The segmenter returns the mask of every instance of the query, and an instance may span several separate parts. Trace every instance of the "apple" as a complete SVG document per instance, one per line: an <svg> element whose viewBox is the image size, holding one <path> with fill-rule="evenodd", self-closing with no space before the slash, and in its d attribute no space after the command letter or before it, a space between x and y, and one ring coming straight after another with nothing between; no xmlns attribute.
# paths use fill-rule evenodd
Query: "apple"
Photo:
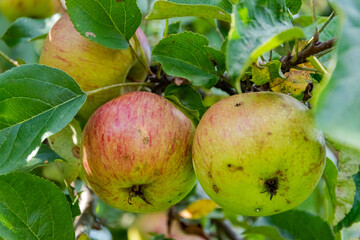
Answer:
<svg viewBox="0 0 360 240"><path fill-rule="evenodd" d="M251 216L263 216L275 214L286 211L298 205L308 197L316 186L323 172L325 164L325 142L322 134L315 126L311 111L304 105L294 98L284 94L269 92L249 93L228 97L216 103L204 114L196 130L193 147L193 162L196 175L201 185L210 198L222 207L242 215Z"/></svg>
<svg viewBox="0 0 360 240"><path fill-rule="evenodd" d="M200 236L186 233L181 227L181 225L179 221L175 219L171 222L170 229L168 229L168 216L167 212L158 212L156 213L152 213L139 215L139 216L133 225L128 231L128 239L151 240L153 236L149 233L163 234L166 238L170 238L178 240L205 240L205 238Z"/></svg>
<svg viewBox="0 0 360 240"><path fill-rule="evenodd" d="M70 19L68 14L64 14L53 27L46 38L39 62L43 64L63 70L73 78L85 92L111 85L125 82L127 76L131 68L139 61L136 55L140 56L140 47L134 39L130 39L130 43L137 53L135 54L130 48L122 50L116 50L107 48L80 35L75 29ZM89 94L85 103L77 114L77 118L83 125L97 108L106 102L120 95L122 91L118 88L112 88L93 94ZM146 69L142 66L138 70L137 76L139 81L144 80L147 75ZM146 43L143 43L144 47L150 48ZM141 29L136 32L141 32Z"/></svg>
<svg viewBox="0 0 360 240"><path fill-rule="evenodd" d="M57 12L61 9L61 3L57 0L0 0L0 10L7 19L13 21L20 17L43 18L48 17Z"/></svg>
<svg viewBox="0 0 360 240"><path fill-rule="evenodd" d="M150 92L131 92L111 100L96 110L87 123L83 131L81 151L85 177L89 185L98 196L109 205L125 211L136 212L154 212L166 209L183 199L195 185L195 176L192 165L191 156L191 147L195 130L191 121L178 109L164 98Z"/></svg>

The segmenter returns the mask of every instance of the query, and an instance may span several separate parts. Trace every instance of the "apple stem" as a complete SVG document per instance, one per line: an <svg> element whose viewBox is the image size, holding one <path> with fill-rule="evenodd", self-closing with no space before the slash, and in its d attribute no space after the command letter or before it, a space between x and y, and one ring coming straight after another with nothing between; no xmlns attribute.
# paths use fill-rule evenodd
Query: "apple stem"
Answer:
<svg viewBox="0 0 360 240"><path fill-rule="evenodd" d="M20 66L20 64L16 61L12 59L4 53L5 52L0 51L0 56L1 56L7 61L16 67Z"/></svg>
<svg viewBox="0 0 360 240"><path fill-rule="evenodd" d="M147 62L145 52L144 54L143 48L142 48L138 38L136 34L135 33L133 37L136 43L137 46L138 44L140 51L140 57L130 43L129 41L129 46L133 53L141 64L145 70L147 70L148 75L152 75L153 74Z"/></svg>
<svg viewBox="0 0 360 240"><path fill-rule="evenodd" d="M145 86L153 86L154 84L155 83L137 82L129 82L127 83L122 83L111 85L104 87L89 91L86 92L87 95L90 95L103 91L113 88L120 87L128 87Z"/></svg>

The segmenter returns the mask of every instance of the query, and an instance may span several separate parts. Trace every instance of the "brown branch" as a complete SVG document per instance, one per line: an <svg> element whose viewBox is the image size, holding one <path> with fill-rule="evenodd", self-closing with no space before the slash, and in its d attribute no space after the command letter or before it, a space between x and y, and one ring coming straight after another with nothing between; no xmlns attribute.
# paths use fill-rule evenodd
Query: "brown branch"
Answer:
<svg viewBox="0 0 360 240"><path fill-rule="evenodd" d="M239 237L237 233L235 233L230 225L224 221L223 221L219 219L211 219L212 222L215 223L216 226L218 230L220 230L225 233L226 236L231 240L243 240L243 239Z"/></svg>
<svg viewBox="0 0 360 240"><path fill-rule="evenodd" d="M292 61L294 56L286 56L280 59L282 65L281 69L283 73L287 72L292 68L302 63L305 63L307 58L314 55L324 51L330 49L334 46L336 39L334 38L325 42L319 42L318 39L318 32L314 35L314 40L312 44L308 47L303 50L299 53L297 58L296 61Z"/></svg>

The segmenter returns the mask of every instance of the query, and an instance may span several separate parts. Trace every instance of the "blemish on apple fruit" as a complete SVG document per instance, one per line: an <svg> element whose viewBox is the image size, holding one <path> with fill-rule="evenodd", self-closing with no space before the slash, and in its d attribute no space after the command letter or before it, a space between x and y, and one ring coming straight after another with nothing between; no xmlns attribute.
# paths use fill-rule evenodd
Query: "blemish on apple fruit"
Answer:
<svg viewBox="0 0 360 240"><path fill-rule="evenodd" d="M208 177L211 178L212 178L212 176L211 172L208 172Z"/></svg>
<svg viewBox="0 0 360 240"><path fill-rule="evenodd" d="M290 202L287 198L286 200L287 204L291 204L291 200Z"/></svg>
<svg viewBox="0 0 360 240"><path fill-rule="evenodd" d="M238 171L242 171L243 169L243 167L241 166L235 166L231 164L228 164L227 166L229 170L229 171L233 172Z"/></svg>
<svg viewBox="0 0 360 240"><path fill-rule="evenodd" d="M304 140L307 142L310 140L305 136L304 135Z"/></svg>
<svg viewBox="0 0 360 240"><path fill-rule="evenodd" d="M219 190L217 186L214 184L213 187L214 192L217 193L218 193Z"/></svg>
<svg viewBox="0 0 360 240"><path fill-rule="evenodd" d="M242 102L238 102L240 103L237 103L233 106L238 107L242 105Z"/></svg>
<svg viewBox="0 0 360 240"><path fill-rule="evenodd" d="M268 132L267 135L272 135L272 132Z"/></svg>
<svg viewBox="0 0 360 240"><path fill-rule="evenodd" d="M144 145L147 145L149 142L149 137L145 137L144 139L143 137L143 141Z"/></svg>
<svg viewBox="0 0 360 240"><path fill-rule="evenodd" d="M281 211L277 209L273 211L276 213Z"/></svg>

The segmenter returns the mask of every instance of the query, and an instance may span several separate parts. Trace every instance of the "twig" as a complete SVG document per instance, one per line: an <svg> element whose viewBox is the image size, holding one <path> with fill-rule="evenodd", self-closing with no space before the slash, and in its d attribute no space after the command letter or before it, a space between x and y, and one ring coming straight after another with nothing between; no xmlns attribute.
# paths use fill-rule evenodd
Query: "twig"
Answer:
<svg viewBox="0 0 360 240"><path fill-rule="evenodd" d="M334 46L336 39L332 39L325 42L318 42L318 32L314 37L314 41L311 45L300 52L296 61L292 63L293 56L287 56L283 57L280 61L281 61L282 67L281 68L283 73L287 72L293 67L302 63L305 63L307 58L314 55L331 48Z"/></svg>
<svg viewBox="0 0 360 240"><path fill-rule="evenodd" d="M327 20L324 24L319 31L320 34L327 26L330 22L335 16L335 12L333 11Z"/></svg>
<svg viewBox="0 0 360 240"><path fill-rule="evenodd" d="M227 82L227 80L225 76L221 76L219 80L215 86L215 87L220 89L224 91L230 95L230 96L233 95L237 94L236 90L233 88L231 84Z"/></svg>
<svg viewBox="0 0 360 240"><path fill-rule="evenodd" d="M217 228L218 229L222 230L225 234L230 240L244 240L241 238L235 233L230 225L224 221L217 219L212 219L211 221L216 224Z"/></svg>
<svg viewBox="0 0 360 240"><path fill-rule="evenodd" d="M93 90L86 92L87 95L95 94L96 93L109 89L117 87L128 87L145 86L152 86L153 84L154 83L137 82L129 82L127 83L122 83L111 85L104 87Z"/></svg>
<svg viewBox="0 0 360 240"><path fill-rule="evenodd" d="M90 189L84 185L83 184L81 198L79 202L79 206L81 211L81 215L76 217L74 221L74 226L76 239L79 238L82 233L90 231L95 220L95 218L93 214L93 195Z"/></svg>
<svg viewBox="0 0 360 240"><path fill-rule="evenodd" d="M0 56L1 56L7 61L16 67L20 66L20 64L16 61L12 59L4 53L5 52L0 51Z"/></svg>

